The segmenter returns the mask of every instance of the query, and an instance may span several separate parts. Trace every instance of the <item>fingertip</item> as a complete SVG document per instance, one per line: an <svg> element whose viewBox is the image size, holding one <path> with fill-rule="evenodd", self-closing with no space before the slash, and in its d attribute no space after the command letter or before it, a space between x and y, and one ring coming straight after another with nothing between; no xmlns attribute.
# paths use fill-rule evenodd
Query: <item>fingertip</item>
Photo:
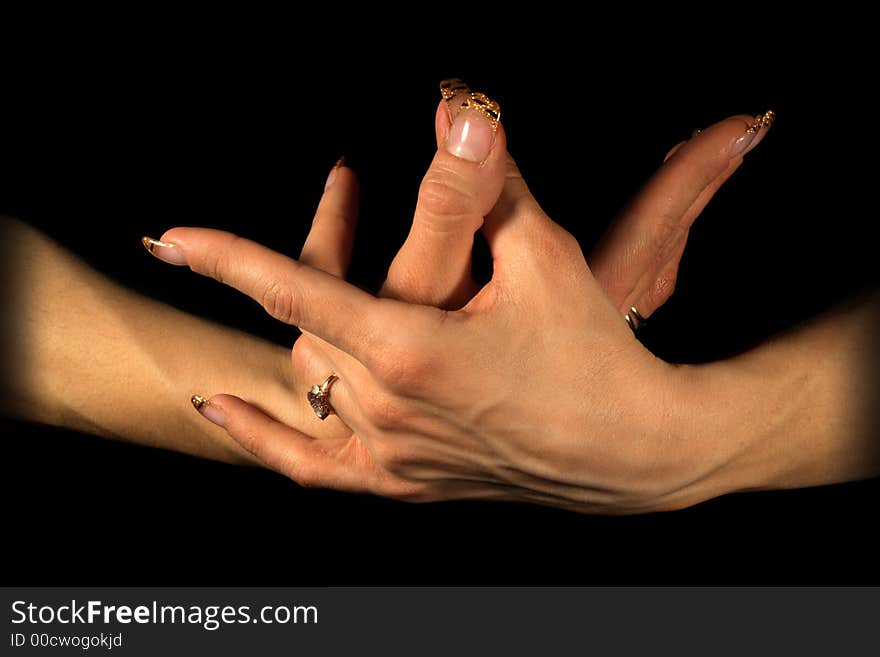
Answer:
<svg viewBox="0 0 880 657"><path fill-rule="evenodd" d="M325 182L324 191L325 194L330 191L342 187L346 189L357 188L358 182L358 178L356 173L352 167L349 160L346 156L342 156L336 162L331 169Z"/></svg>
<svg viewBox="0 0 880 657"><path fill-rule="evenodd" d="M231 394L225 393L219 393L212 396L206 400L208 404L224 407L230 404L234 404L235 402L246 403L241 398Z"/></svg>
<svg viewBox="0 0 880 657"><path fill-rule="evenodd" d="M744 130L748 129L754 120L753 116L746 114L737 114L724 119L715 125L732 124Z"/></svg>
<svg viewBox="0 0 880 657"><path fill-rule="evenodd" d="M763 126L757 131L757 135L755 137L742 154L742 157L754 150L766 137L771 127L772 126Z"/></svg>
<svg viewBox="0 0 880 657"><path fill-rule="evenodd" d="M325 186L324 193L333 195L344 194L349 195L359 193L359 180L355 171L348 164L344 164L335 169L335 177L331 184Z"/></svg>
<svg viewBox="0 0 880 657"><path fill-rule="evenodd" d="M186 253L187 248L191 246L192 239L203 232L208 232L209 229L186 227L175 227L165 231L160 238L161 242L171 244L182 252Z"/></svg>
<svg viewBox="0 0 880 657"><path fill-rule="evenodd" d="M495 133L494 143L490 154L489 159L493 159L504 163L506 168L507 158L507 149L506 132L503 124L499 121L496 128Z"/></svg>
<svg viewBox="0 0 880 657"><path fill-rule="evenodd" d="M746 143L738 148L743 141L744 136L749 136L748 131L754 120L750 115L734 115L721 120L700 131L696 131L692 137L677 144L667 153L663 160L664 164L668 163L673 168L665 170L678 172L688 175L694 171L701 170L701 180L712 180L726 170L729 162L744 154Z"/></svg>
<svg viewBox="0 0 880 657"><path fill-rule="evenodd" d="M454 118L447 100L441 99L438 103L435 113L435 135L437 144L437 148L442 150L446 144ZM503 124L497 119L494 126L494 135L492 147L492 151L487 159L491 157L496 149L505 154L507 148L506 143L506 134L504 133Z"/></svg>
<svg viewBox="0 0 880 657"><path fill-rule="evenodd" d="M339 169L344 165L345 159L345 155L339 157L329 172L325 182L324 189L325 192L332 186L335 181L338 174Z"/></svg>
<svg viewBox="0 0 880 657"><path fill-rule="evenodd" d="M358 223L359 207L359 183L355 171L343 163L342 157L331 171L312 222L312 226L300 253L299 261L338 277L344 277L350 261L354 237L354 229Z"/></svg>
<svg viewBox="0 0 880 657"><path fill-rule="evenodd" d="M161 236L160 239L162 242L171 243L179 246L181 241L186 235L188 229L185 227L177 227L166 230Z"/></svg>
<svg viewBox="0 0 880 657"><path fill-rule="evenodd" d="M230 413L234 410L236 401L244 404L245 402L234 396L225 394L218 394L209 398L196 394L191 397L190 401L192 405L202 416L216 425L228 431Z"/></svg>
<svg viewBox="0 0 880 657"><path fill-rule="evenodd" d="M447 141L452 123L452 118L447 101L441 99L437 106L435 114L435 135L438 149L443 149ZM505 153L507 149L506 142L506 134L501 122L497 121L495 127L494 141L489 159L496 150Z"/></svg>
<svg viewBox="0 0 880 657"><path fill-rule="evenodd" d="M140 241L147 252L158 259L170 264L178 266L183 266L188 264L186 256L181 249L176 244L155 239L147 236L143 236Z"/></svg>
<svg viewBox="0 0 880 657"><path fill-rule="evenodd" d="M187 265L194 272L209 276L223 282L218 276L220 270L214 271L214 264L217 253L232 246L239 238L236 234L220 230L198 227L175 227L163 233L161 240L173 245L174 249L179 255L181 260L178 264Z"/></svg>
<svg viewBox="0 0 880 657"><path fill-rule="evenodd" d="M218 393L207 399L204 408L209 409L216 409L226 417L226 427L228 428L234 418L240 418L244 414L254 414L265 415L262 410L245 400L235 395L226 393Z"/></svg>
<svg viewBox="0 0 880 657"><path fill-rule="evenodd" d="M746 114L738 114L719 121L704 132L712 131L712 135L726 141L722 150L731 160L740 159L755 148L765 137L769 129L769 125L761 125L755 132L756 117Z"/></svg>
<svg viewBox="0 0 880 657"><path fill-rule="evenodd" d="M192 398L193 405L202 416L223 429L239 446L259 460L263 460L259 452L259 443L257 436L259 427L265 428L265 421L268 420L264 413L244 400L234 395L222 393L207 398L196 395Z"/></svg>

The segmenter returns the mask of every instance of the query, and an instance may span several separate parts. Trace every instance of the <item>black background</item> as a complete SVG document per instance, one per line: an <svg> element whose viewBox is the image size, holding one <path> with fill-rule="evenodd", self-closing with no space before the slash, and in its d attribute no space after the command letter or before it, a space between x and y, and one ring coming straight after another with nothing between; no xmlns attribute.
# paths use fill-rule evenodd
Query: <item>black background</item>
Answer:
<svg viewBox="0 0 880 657"><path fill-rule="evenodd" d="M344 152L362 177L362 217L351 278L374 289L405 235L420 179L434 152L433 121L439 79L456 75L500 101L510 147L533 191L550 216L577 235L585 251L676 142L728 115L776 110L778 123L704 213L692 231L676 293L640 336L664 359L695 362L731 354L876 282L873 243L876 119L868 98L869 68L863 53L831 47L756 49L717 62L717 49L685 49L679 54L622 40L598 48L576 41L555 50L539 49L517 32L466 60L451 54L439 66L402 47L387 59L329 41L322 48L293 52L294 35L241 41L233 34L172 49L158 36L126 49L126 36L100 47L83 42L49 58L37 47L19 49L3 88L2 209L37 225L115 279L176 306L290 345L295 336L234 291L148 258L138 240L176 225L201 225L229 229L291 254L299 251L330 165ZM11 584L175 585L484 584L749 584L877 582L875 521L880 482L874 481L805 490L728 496L679 512L619 518L581 516L539 507L468 502L414 506L380 499L299 488L278 475L6 421L2 462L6 575ZM719 40L738 38L733 25Z"/></svg>

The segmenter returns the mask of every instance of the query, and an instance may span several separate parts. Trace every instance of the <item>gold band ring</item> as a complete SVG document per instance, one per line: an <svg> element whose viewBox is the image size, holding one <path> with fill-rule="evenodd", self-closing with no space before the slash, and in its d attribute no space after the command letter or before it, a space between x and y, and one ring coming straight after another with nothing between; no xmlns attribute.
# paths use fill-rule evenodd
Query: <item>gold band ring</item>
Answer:
<svg viewBox="0 0 880 657"><path fill-rule="evenodd" d="M638 312L634 306L631 306L630 311L624 317L625 320L634 333L646 323L645 318Z"/></svg>

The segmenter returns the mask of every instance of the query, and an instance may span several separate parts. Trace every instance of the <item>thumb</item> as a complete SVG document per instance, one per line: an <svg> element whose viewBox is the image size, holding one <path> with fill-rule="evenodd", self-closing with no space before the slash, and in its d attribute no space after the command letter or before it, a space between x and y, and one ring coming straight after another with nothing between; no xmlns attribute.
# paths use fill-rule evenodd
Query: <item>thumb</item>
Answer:
<svg viewBox="0 0 880 657"><path fill-rule="evenodd" d="M421 184L411 230L404 244L392 263L381 294L408 301L448 308L459 308L468 301L476 290L471 277L471 257L474 235L497 200L505 180L506 135L499 121L499 105L482 94L471 92L462 82L441 82L443 97L437 109L435 122L438 150Z"/></svg>

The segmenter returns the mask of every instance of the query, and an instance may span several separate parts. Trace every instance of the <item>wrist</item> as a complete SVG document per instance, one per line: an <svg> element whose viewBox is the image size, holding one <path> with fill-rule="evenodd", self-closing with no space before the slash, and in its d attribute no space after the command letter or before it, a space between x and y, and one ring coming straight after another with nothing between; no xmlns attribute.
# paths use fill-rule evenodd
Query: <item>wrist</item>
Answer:
<svg viewBox="0 0 880 657"><path fill-rule="evenodd" d="M660 361L660 373L650 388L653 405L644 411L651 420L645 428L653 447L646 456L640 477L646 483L645 510L670 510L683 508L732 492L779 487L791 466L791 446L786 436L815 394L792 370L768 368L743 355L729 360L700 365L672 365Z"/></svg>
<svg viewBox="0 0 880 657"><path fill-rule="evenodd" d="M685 475L681 487L674 496L677 506L686 506L733 492L770 488L778 473L780 455L773 454L779 446L782 429L799 406L797 390L784 377L769 373L765 377L738 358L699 365L683 365L675 367L677 396L674 425L682 454L687 454Z"/></svg>
<svg viewBox="0 0 880 657"><path fill-rule="evenodd" d="M748 454L753 450L752 442L762 443L761 433L766 429L751 410L743 418L738 411L748 408L741 396L748 394L749 386L742 373L735 372L727 363L714 363L707 365L673 365L657 359L654 363L659 366L655 377L645 377L649 383L639 396L642 401L641 414L645 419L643 431L650 439L646 444L650 446L638 460L636 470L643 492L643 510L656 511L680 509L728 493L753 487L752 481L758 475Z"/></svg>
<svg viewBox="0 0 880 657"><path fill-rule="evenodd" d="M678 400L680 437L694 458L693 482L680 491L693 503L730 492L790 488L833 483L872 475L877 463L868 457L874 438L866 434L860 404L860 377L856 376L865 355L858 350L860 325L855 317L842 326L830 316L808 326L777 337L736 357L708 364L675 368L681 393Z"/></svg>

